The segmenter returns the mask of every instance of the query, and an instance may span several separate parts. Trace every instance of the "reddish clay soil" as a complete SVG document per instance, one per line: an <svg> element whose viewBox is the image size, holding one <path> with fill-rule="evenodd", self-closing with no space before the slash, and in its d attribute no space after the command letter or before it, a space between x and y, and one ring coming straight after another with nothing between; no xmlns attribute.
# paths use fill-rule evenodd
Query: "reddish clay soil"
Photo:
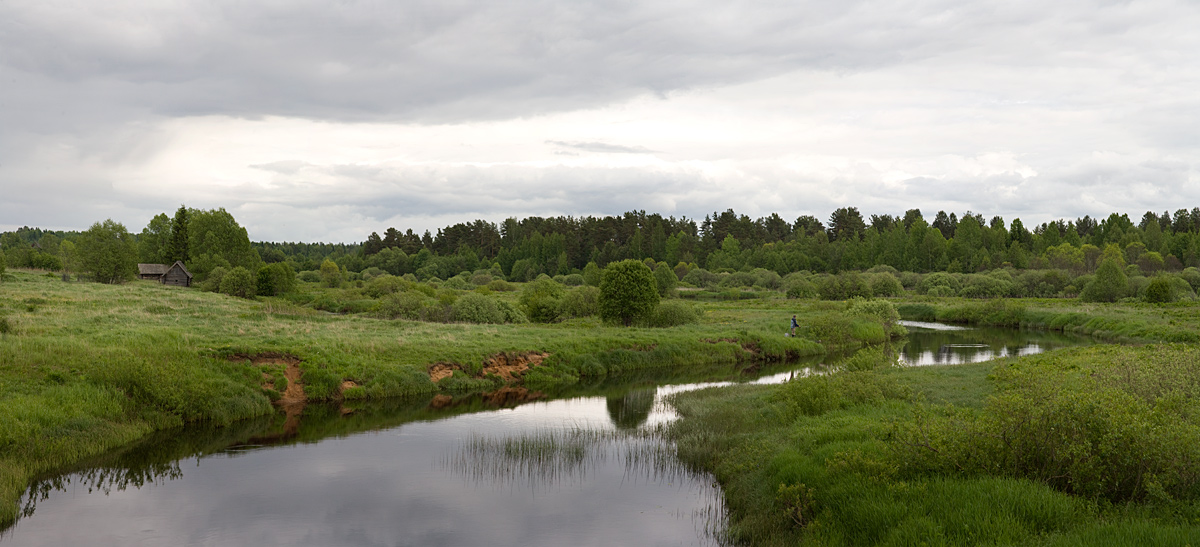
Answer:
<svg viewBox="0 0 1200 547"><path fill-rule="evenodd" d="M506 383L518 382L525 372L532 367L540 366L549 355L547 352L506 352L496 354L484 360L482 370L476 377L481 377L491 374L500 378ZM455 370L463 370L462 366L456 363L440 362L429 367L430 379L435 383L452 375Z"/></svg>

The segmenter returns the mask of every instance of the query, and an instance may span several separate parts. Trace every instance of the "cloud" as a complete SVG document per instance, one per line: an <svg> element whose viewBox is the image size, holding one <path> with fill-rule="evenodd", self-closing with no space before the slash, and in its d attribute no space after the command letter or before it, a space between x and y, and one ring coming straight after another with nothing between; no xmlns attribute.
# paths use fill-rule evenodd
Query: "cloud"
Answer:
<svg viewBox="0 0 1200 547"><path fill-rule="evenodd" d="M804 1L736 6L714 2L552 2L545 0L467 3L424 1L267 2L114 0L102 4L48 0L0 2L0 192L0 230L26 224L75 230L110 216L137 230L154 214L188 206L230 209L257 239L355 241L388 225L425 229L480 218L621 213L633 209L696 217L730 208L749 215L828 215L835 207L856 206L865 213L900 213L909 208L1020 216L1026 221L1196 206L1200 184L1200 99L1192 97L1200 81L1200 8L1184 0L973 3L925 0L894 4Z"/></svg>
<svg viewBox="0 0 1200 547"><path fill-rule="evenodd" d="M658 151L639 146L629 146L617 145L600 142L571 142L565 141L547 140L546 143L561 147L596 153L614 153L637 154L653 154Z"/></svg>

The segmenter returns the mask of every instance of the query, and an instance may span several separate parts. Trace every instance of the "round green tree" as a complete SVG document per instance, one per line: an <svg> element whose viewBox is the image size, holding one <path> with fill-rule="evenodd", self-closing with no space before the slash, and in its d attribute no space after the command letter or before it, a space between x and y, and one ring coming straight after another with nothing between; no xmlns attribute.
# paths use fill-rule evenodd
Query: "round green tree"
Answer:
<svg viewBox="0 0 1200 547"><path fill-rule="evenodd" d="M600 282L599 307L600 317L606 321L615 322L628 326L636 319L648 316L658 304L660 298L653 272L643 262L631 259L609 264L603 271Z"/></svg>
<svg viewBox="0 0 1200 547"><path fill-rule="evenodd" d="M136 272L137 248L133 237L122 224L108 219L103 222L97 222L81 234L79 246L79 259L83 270L88 273L97 281L104 283L119 283L133 278Z"/></svg>

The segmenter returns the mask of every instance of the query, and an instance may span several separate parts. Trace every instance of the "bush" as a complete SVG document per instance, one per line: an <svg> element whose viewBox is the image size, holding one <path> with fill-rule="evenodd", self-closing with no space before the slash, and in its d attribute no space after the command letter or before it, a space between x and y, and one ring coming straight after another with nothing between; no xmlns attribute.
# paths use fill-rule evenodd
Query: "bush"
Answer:
<svg viewBox="0 0 1200 547"><path fill-rule="evenodd" d="M421 317L421 311L425 306L427 301L433 301L422 293L414 291L410 291L388 295L383 298L379 308L380 314L387 318L401 318L418 321Z"/></svg>
<svg viewBox="0 0 1200 547"><path fill-rule="evenodd" d="M1161 502L1200 499L1200 475L1194 471L1200 459L1200 423L1192 400L1200 396L1200 355L1196 348L1183 346L1116 347L1101 346L1044 354L998 366L992 374L998 389L982 412L959 411L934 413L929 407L919 407L912 422L898 426L890 438L898 463L909 472L960 475L1001 475L1039 481L1063 492L1115 502L1150 500Z"/></svg>
<svg viewBox="0 0 1200 547"><path fill-rule="evenodd" d="M816 298L818 295L817 288L810 282L802 276L794 276L790 275L783 281L783 284L787 298Z"/></svg>
<svg viewBox="0 0 1200 547"><path fill-rule="evenodd" d="M494 299L479 294L468 294L461 297L452 305L454 320L460 322L494 324L505 322L505 315Z"/></svg>
<svg viewBox="0 0 1200 547"><path fill-rule="evenodd" d="M559 314L562 317L573 318L595 316L598 312L599 289L597 287L585 286L581 286L569 291L568 291L560 301Z"/></svg>
<svg viewBox="0 0 1200 547"><path fill-rule="evenodd" d="M856 272L843 272L835 276L829 275L820 277L816 284L818 292L823 300L843 300L858 297L871 297L872 295L870 287L862 276Z"/></svg>
<svg viewBox="0 0 1200 547"><path fill-rule="evenodd" d="M663 298L674 296L676 286L678 283L678 279L673 270L667 266L665 262L657 264L654 275L660 297Z"/></svg>
<svg viewBox="0 0 1200 547"><path fill-rule="evenodd" d="M492 282L494 278L488 273L479 273L472 275L469 281L472 285L481 286L485 286Z"/></svg>
<svg viewBox="0 0 1200 547"><path fill-rule="evenodd" d="M584 285L584 277L580 274L570 274L563 276L561 283L567 286L580 286Z"/></svg>
<svg viewBox="0 0 1200 547"><path fill-rule="evenodd" d="M1172 301L1183 300L1192 300L1196 299L1196 293L1188 282L1180 277L1174 276L1167 278L1170 280L1172 287Z"/></svg>
<svg viewBox="0 0 1200 547"><path fill-rule="evenodd" d="M221 281L228 272L226 268L219 266L212 269L207 277L200 285L201 290L209 292L219 292Z"/></svg>
<svg viewBox="0 0 1200 547"><path fill-rule="evenodd" d="M725 288L731 288L752 287L756 281L756 277L749 272L734 272L729 274L719 281L719 286Z"/></svg>
<svg viewBox="0 0 1200 547"><path fill-rule="evenodd" d="M461 277L452 277L441 284L442 288L457 290L466 290L470 288L469 284Z"/></svg>
<svg viewBox="0 0 1200 547"><path fill-rule="evenodd" d="M698 288L711 288L716 286L719 281L718 276L702 268L689 269L682 281Z"/></svg>
<svg viewBox="0 0 1200 547"><path fill-rule="evenodd" d="M305 270L307 271L302 271L297 274L297 278L302 281L306 282L315 283L320 282L321 278L319 272L311 270Z"/></svg>
<svg viewBox="0 0 1200 547"><path fill-rule="evenodd" d="M363 293L374 298L380 298L386 295L405 291L412 287L411 283L399 277L388 275L384 275L375 277L368 281L363 289Z"/></svg>
<svg viewBox="0 0 1200 547"><path fill-rule="evenodd" d="M296 284L296 275L291 266L285 262L279 262L267 265L259 269L257 277L257 294L267 296L277 296L289 293L295 290Z"/></svg>
<svg viewBox="0 0 1200 547"><path fill-rule="evenodd" d="M755 279L753 286L759 287L772 290L778 290L782 284L782 278L776 272L760 268L756 268L751 273Z"/></svg>
<svg viewBox="0 0 1200 547"><path fill-rule="evenodd" d="M527 317L518 308L507 302L501 301L497 303L504 315L506 323L528 323L529 321Z"/></svg>
<svg viewBox="0 0 1200 547"><path fill-rule="evenodd" d="M929 291L937 287L943 287L936 296L955 296L961 288L960 280L955 275L944 272L936 272L928 275L923 279L919 287L920 294L929 294Z"/></svg>
<svg viewBox="0 0 1200 547"><path fill-rule="evenodd" d="M922 280L922 275L914 272L903 272L899 274L899 279L903 287L908 290L917 290Z"/></svg>
<svg viewBox="0 0 1200 547"><path fill-rule="evenodd" d="M1173 301L1173 289L1170 279L1166 276L1159 275L1153 278L1149 283L1144 292L1144 300L1149 303L1167 303Z"/></svg>
<svg viewBox="0 0 1200 547"><path fill-rule="evenodd" d="M891 273L884 272L882 273L876 273L869 276L869 284L872 295L878 297L890 297L901 296L904 290L900 281Z"/></svg>
<svg viewBox="0 0 1200 547"><path fill-rule="evenodd" d="M662 328L697 323L699 322L699 314L694 306L679 300L667 300L661 302L648 317L645 322L645 326Z"/></svg>
<svg viewBox="0 0 1200 547"><path fill-rule="evenodd" d="M1192 288L1194 292L1200 292L1200 269L1193 267L1188 267L1180 274L1180 278L1187 282Z"/></svg>
<svg viewBox="0 0 1200 547"><path fill-rule="evenodd" d="M256 277L249 272L246 268L239 266L234 268L224 275L220 283L220 292L227 295L245 298L254 298L257 284Z"/></svg>
<svg viewBox="0 0 1200 547"><path fill-rule="evenodd" d="M548 277L540 277L534 281L527 283L522 290L519 300L521 306L529 320L534 322L547 323L554 321L558 317L560 301L565 291L562 286Z"/></svg>
<svg viewBox="0 0 1200 547"><path fill-rule="evenodd" d="M367 268L363 270L360 274L363 280L368 281L374 278L384 275L391 275L381 268L372 266Z"/></svg>
<svg viewBox="0 0 1200 547"><path fill-rule="evenodd" d="M583 269L582 276L585 283L590 286L598 286L601 278L601 270L595 262L588 262Z"/></svg>
<svg viewBox="0 0 1200 547"><path fill-rule="evenodd" d="M1103 261L1096 271L1093 280L1083 290L1080 295L1081 300L1087 302L1114 302L1127 294L1129 282L1128 277L1116 260L1110 258Z"/></svg>
<svg viewBox="0 0 1200 547"><path fill-rule="evenodd" d="M636 260L625 260L610 264L604 269L600 283L599 310L601 317L606 321L617 322L627 326L631 325L635 319L643 318L650 314L658 304L660 299L654 275L645 264Z"/></svg>
<svg viewBox="0 0 1200 547"><path fill-rule="evenodd" d="M507 281L500 279L494 279L486 285L489 290L500 292L511 292L517 290L516 285Z"/></svg>
<svg viewBox="0 0 1200 547"><path fill-rule="evenodd" d="M890 331L900 319L900 315L896 308L890 301L877 299L868 300L861 298L856 298L851 301L846 313L852 317L858 317L865 318L877 321L884 326L885 329Z"/></svg>
<svg viewBox="0 0 1200 547"><path fill-rule="evenodd" d="M1012 284L994 276L979 274L965 275L966 280L961 289L958 295L967 298L997 298L1008 296L1012 289Z"/></svg>

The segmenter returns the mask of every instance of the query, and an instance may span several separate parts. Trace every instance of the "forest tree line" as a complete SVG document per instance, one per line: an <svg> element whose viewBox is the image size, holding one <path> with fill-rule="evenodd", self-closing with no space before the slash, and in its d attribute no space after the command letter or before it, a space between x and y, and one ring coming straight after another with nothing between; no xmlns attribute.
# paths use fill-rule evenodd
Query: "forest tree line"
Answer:
<svg viewBox="0 0 1200 547"><path fill-rule="evenodd" d="M283 263L296 272L317 271L327 259L346 272L380 271L395 275L412 274L419 279L446 279L465 271L490 270L512 281L529 281L542 274L553 276L581 273L592 263L599 267L628 258L666 264L682 274L700 267L714 273L764 269L783 275L793 272L836 273L885 266L909 272L977 272L1000 268L1068 270L1075 273L1094 272L1106 250L1118 249L1125 264L1136 265L1145 275L1200 265L1200 207L1160 213L1146 212L1136 223L1127 215L1114 213L1103 219L1058 220L1027 228L1022 222L968 212L960 216L940 210L930 223L918 208L899 215L862 215L855 206L836 209L825 222L807 214L789 222L776 214L756 219L728 211L706 215L702 222L635 211L616 216L510 218L499 224L481 220L457 224L423 234L391 228L370 235L360 244L251 242L245 229L224 209L202 210L180 207L173 216L158 214L137 234L112 221L98 222L85 232L49 231L26 227L0 235L0 250L8 267L85 272L90 248L114 239L122 256L115 278L130 277L137 263L169 263L180 259L201 282L214 268L257 270L268 264Z"/></svg>

